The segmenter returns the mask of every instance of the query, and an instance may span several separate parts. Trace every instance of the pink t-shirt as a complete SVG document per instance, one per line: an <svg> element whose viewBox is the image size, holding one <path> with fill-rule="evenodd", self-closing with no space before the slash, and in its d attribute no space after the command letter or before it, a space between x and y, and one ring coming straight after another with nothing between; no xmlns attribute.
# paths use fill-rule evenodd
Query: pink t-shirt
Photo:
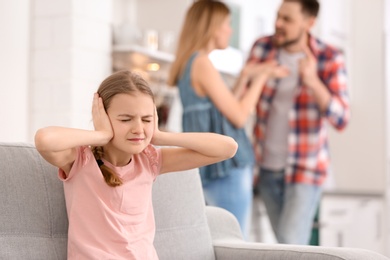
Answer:
<svg viewBox="0 0 390 260"><path fill-rule="evenodd" d="M104 160L102 161L109 167L114 168L124 183L117 187L111 187L107 185L92 153L89 147L80 147L77 151L77 157L67 178L63 171L59 169L59 178L64 181L64 191L69 222L68 239L68 259L112 259L141 260L158 259L153 243L155 232L155 224L152 203L152 185L161 168L161 150L149 145L143 152L134 156L128 165L121 167L116 167Z"/></svg>

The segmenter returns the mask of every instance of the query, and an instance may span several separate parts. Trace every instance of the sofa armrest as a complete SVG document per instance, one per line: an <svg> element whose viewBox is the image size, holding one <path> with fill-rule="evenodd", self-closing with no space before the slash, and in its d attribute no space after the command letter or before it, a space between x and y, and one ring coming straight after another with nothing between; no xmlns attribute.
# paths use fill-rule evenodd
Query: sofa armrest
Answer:
<svg viewBox="0 0 390 260"><path fill-rule="evenodd" d="M288 245L282 244L269 244L246 242L243 239L238 222L233 214L221 208L206 206L206 213L213 243L215 255L217 260L231 260L242 259L249 260L274 259L305 260L390 260L388 258L375 252L363 249L314 246Z"/></svg>
<svg viewBox="0 0 390 260"><path fill-rule="evenodd" d="M208 223L210 230L211 236L213 241L221 240L238 241L243 241L243 237L241 231L238 221L232 213L222 208L211 206L206 206L206 210L205 210Z"/></svg>
<svg viewBox="0 0 390 260"><path fill-rule="evenodd" d="M272 259L306 260L389 260L389 258L372 251L354 248L339 248L333 247L311 246L288 245L278 244L268 244L244 242L233 242L223 241L213 241L215 255L217 260L229 260L242 259L249 260Z"/></svg>

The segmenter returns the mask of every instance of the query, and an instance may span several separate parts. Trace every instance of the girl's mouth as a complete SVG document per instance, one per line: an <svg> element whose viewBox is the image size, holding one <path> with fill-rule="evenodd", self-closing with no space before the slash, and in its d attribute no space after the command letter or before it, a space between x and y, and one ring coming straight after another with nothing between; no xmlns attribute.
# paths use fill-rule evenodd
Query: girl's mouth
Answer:
<svg viewBox="0 0 390 260"><path fill-rule="evenodd" d="M142 138L132 138L127 140L134 142L139 142L145 140Z"/></svg>

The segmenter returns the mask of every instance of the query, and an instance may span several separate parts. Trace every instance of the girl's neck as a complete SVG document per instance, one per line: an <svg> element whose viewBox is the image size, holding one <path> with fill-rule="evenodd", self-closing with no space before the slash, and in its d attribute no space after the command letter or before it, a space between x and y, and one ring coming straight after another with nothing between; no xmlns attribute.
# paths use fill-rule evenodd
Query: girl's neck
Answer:
<svg viewBox="0 0 390 260"><path fill-rule="evenodd" d="M130 154L123 153L118 151L118 152L113 151L109 149L104 149L104 153L103 158L104 159L109 162L113 165L118 167L122 167L129 164L130 163L132 159L132 155Z"/></svg>

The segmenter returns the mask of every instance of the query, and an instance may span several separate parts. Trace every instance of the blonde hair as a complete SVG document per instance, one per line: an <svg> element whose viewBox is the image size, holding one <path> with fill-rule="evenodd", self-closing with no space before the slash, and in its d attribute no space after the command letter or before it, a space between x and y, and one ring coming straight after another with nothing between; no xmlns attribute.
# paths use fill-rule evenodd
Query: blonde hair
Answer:
<svg viewBox="0 0 390 260"><path fill-rule="evenodd" d="M154 103L154 97L153 93L149 87L147 82L139 75L135 73L131 72L127 70L123 70L114 73L105 79L100 85L97 92L102 99L104 107L106 111L110 106L112 98L116 95L124 93L127 94L131 94L135 92L140 92L150 96ZM100 146L93 146L91 148L95 158L97 161L100 169L107 184L112 187L120 186L123 182L116 172L112 169L105 165L102 160L104 153L104 148Z"/></svg>
<svg viewBox="0 0 390 260"><path fill-rule="evenodd" d="M206 47L212 38L214 33L223 22L226 17L231 13L229 9L223 2L208 0L201 0L194 3L187 12L178 43L176 53L176 60L172 63L167 83L168 85L175 86L179 78L183 72L186 64L191 55L196 51Z"/></svg>

